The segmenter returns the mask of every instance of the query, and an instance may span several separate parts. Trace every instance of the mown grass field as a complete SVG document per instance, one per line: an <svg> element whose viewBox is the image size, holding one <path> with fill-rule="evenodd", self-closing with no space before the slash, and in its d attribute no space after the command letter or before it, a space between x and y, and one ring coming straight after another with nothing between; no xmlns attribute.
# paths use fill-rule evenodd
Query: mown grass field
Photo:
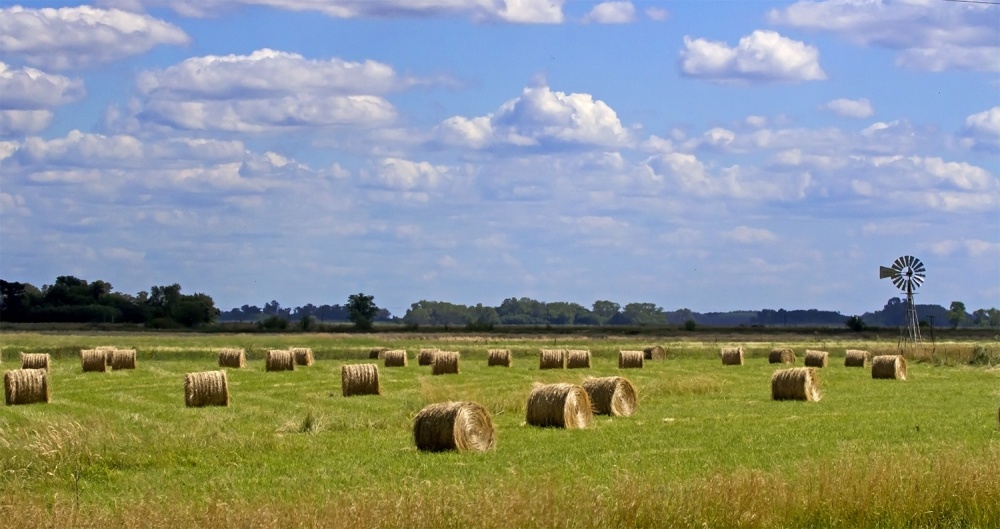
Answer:
<svg viewBox="0 0 1000 529"><path fill-rule="evenodd" d="M1000 368L967 364L975 346L996 356L1000 342L952 343L909 354L908 381L872 380L869 369L843 367L844 349L893 350L892 344L823 340L729 342L722 340L658 342L655 338L511 337L436 335L319 335L73 334L0 333L4 370L18 368L17 352L48 352L53 356L51 404L0 407L0 527L216 527L220 528L355 527L1000 527ZM629 418L598 417L588 430L537 429L524 424L526 400L534 382L581 382L586 376L627 375L639 392L638 411ZM497 432L496 450L482 454L417 452L412 437L413 416L428 403L470 399L490 409ZM770 401L770 376L779 366L768 364L767 353L774 346L793 346L801 364L805 348L830 351L830 366L819 371L823 400L811 403ZM228 369L231 407L185 409L183 374L216 369L217 348L246 347L251 361L246 369ZM380 368L383 396L341 397L340 365L369 361L367 351L377 344L410 351L408 368ZM78 350L100 345L138 349L137 370L83 374ZM291 372L265 373L262 357L266 348L312 347L317 363ZM537 350L550 347L590 349L592 369L539 371ZM434 376L414 359L421 346L462 352L459 375ZM656 344L668 349L668 360L648 362L642 370L618 370L616 352ZM749 351L745 366L723 366L717 354L724 345L743 345ZM512 368L486 367L487 348L511 348L515 356Z"/></svg>

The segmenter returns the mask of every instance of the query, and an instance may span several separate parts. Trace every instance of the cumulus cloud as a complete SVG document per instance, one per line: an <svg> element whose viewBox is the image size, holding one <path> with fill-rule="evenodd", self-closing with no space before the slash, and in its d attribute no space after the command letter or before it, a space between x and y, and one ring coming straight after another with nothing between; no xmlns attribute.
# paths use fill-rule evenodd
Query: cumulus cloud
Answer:
<svg viewBox="0 0 1000 529"><path fill-rule="evenodd" d="M747 83L794 82L826 79L826 75L820 67L816 48L784 37L774 31L756 30L751 35L741 38L739 44L732 48L724 43L684 37L685 48L681 53L681 70L684 75L720 83Z"/></svg>
<svg viewBox="0 0 1000 529"><path fill-rule="evenodd" d="M1000 256L1000 243L978 239L948 239L935 242L929 245L931 252L939 256L948 256L962 251L970 257L980 257L984 255L995 254Z"/></svg>
<svg viewBox="0 0 1000 529"><path fill-rule="evenodd" d="M746 226L739 226L722 234L725 239L742 244L768 243L776 241L778 239L777 235L767 229L759 228L753 228Z"/></svg>
<svg viewBox="0 0 1000 529"><path fill-rule="evenodd" d="M315 11L334 18L391 18L445 16L464 16L480 22L539 23L561 23L565 19L561 8L565 0L422 0L418 2L411 0L328 0L320 2L313 0L137 0L148 6L167 6L183 16L204 17L249 6L262 6L293 11Z"/></svg>
<svg viewBox="0 0 1000 529"><path fill-rule="evenodd" d="M86 95L83 82L79 79L71 79L61 75L51 74L29 67L13 68L0 61L0 106L0 110L27 110L50 109L57 106L80 100Z"/></svg>
<svg viewBox="0 0 1000 529"><path fill-rule="evenodd" d="M633 22L636 17L636 12L635 7L631 1L608 1L595 5L583 21L604 24L623 24Z"/></svg>
<svg viewBox="0 0 1000 529"><path fill-rule="evenodd" d="M0 110L0 136L7 137L18 137L43 131L50 125L54 114L48 110Z"/></svg>
<svg viewBox="0 0 1000 529"><path fill-rule="evenodd" d="M715 170L707 166L693 154L681 153L670 153L653 156L644 163L652 172L673 184L667 187L684 196L735 198L756 201L786 201L803 199L811 183L811 177L808 173L800 174L789 173L763 174L756 170L733 166Z"/></svg>
<svg viewBox="0 0 1000 529"><path fill-rule="evenodd" d="M769 11L768 20L772 23L803 29L833 33L862 46L880 46L899 51L896 62L900 66L925 71L970 70L1000 71L1000 11L989 5L966 2L919 2L904 0L867 1L847 0L832 0L821 2L802 0L786 8Z"/></svg>
<svg viewBox="0 0 1000 529"><path fill-rule="evenodd" d="M864 98L854 100L841 98L828 102L825 106L827 109L842 117L855 118L866 118L874 115L874 110L869 100Z"/></svg>
<svg viewBox="0 0 1000 529"><path fill-rule="evenodd" d="M1000 105L988 110L968 116L965 121L964 127L961 133L964 138L964 144L970 148L992 152L1000 152Z"/></svg>
<svg viewBox="0 0 1000 529"><path fill-rule="evenodd" d="M33 66L55 70L86 68L143 53L158 45L181 45L190 42L187 34L176 26L144 14L128 12L117 9L100 9L88 6L36 9L14 6L0 10L0 48L5 56L15 57Z"/></svg>

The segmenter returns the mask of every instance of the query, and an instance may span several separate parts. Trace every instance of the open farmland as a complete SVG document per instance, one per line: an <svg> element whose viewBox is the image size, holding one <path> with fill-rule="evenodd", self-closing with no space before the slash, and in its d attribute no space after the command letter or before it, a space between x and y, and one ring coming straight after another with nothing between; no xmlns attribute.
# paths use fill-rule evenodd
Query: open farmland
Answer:
<svg viewBox="0 0 1000 529"><path fill-rule="evenodd" d="M4 370L19 368L19 351L51 354L51 403L0 408L0 511L6 527L351 527L1000 527L1000 368L966 364L976 354L998 355L1000 342L952 343L909 354L907 381L872 380L870 368L844 368L845 349L891 352L895 344L807 339L792 341L659 341L655 338L522 337L429 335L337 335L60 334L8 333L0 335ZM581 382L586 376L627 376L638 390L638 409L631 417L596 416L591 428L582 430L541 429L525 425L525 403L534 383ZM495 450L484 453L421 453L414 448L413 419L426 404L450 400L476 401L491 412L497 435ZM800 367L806 348L829 351L829 365L816 373L822 397L819 402L771 401L770 376L780 365L767 363L770 349L793 347ZM216 350L230 346L247 349L248 367L228 370L230 407L185 408L183 386L185 373L218 369ZM137 350L136 370L82 373L79 350L108 344ZM383 395L342 398L340 368L346 363L378 363ZM263 357L268 348L310 347L315 354L315 365L282 372L265 372ZM538 370L540 348L582 349L592 352L591 368ZM461 351L460 374L435 376L415 360L420 348ZM642 369L618 370L617 352L657 344L667 349L667 360L647 361ZM408 350L408 366L389 368L367 356L373 345ZM743 366L722 366L720 347L743 345L747 355ZM513 367L487 367L488 348L512 349Z"/></svg>

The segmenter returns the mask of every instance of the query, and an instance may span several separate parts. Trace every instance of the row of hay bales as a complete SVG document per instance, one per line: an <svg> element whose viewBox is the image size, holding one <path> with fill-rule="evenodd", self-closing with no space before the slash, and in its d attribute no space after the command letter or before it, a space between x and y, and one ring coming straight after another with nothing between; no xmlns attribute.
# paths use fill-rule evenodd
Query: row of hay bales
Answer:
<svg viewBox="0 0 1000 529"><path fill-rule="evenodd" d="M872 367L872 378L879 379L891 379L906 380L907 372L905 358L901 355L885 355L873 356L869 351L848 349L845 353L845 367ZM829 364L829 352L807 349L804 354L804 366L815 368L827 368ZM745 365L745 353L743 347L723 347L720 352L723 365ZM769 352L768 359L770 364L795 364L797 359L794 350L790 348L774 348Z"/></svg>

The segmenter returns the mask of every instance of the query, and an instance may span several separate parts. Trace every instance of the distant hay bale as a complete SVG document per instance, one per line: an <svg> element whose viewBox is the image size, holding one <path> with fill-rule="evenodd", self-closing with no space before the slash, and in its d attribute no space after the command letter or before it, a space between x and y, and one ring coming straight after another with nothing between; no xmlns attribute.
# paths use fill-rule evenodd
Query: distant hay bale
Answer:
<svg viewBox="0 0 1000 529"><path fill-rule="evenodd" d="M117 348L114 346L99 346L94 349L103 352L106 356L106 362L109 366L112 361L113 353Z"/></svg>
<svg viewBox="0 0 1000 529"><path fill-rule="evenodd" d="M184 383L185 401L186 407L229 406L229 394L227 374L224 370L190 373L186 373Z"/></svg>
<svg viewBox="0 0 1000 529"><path fill-rule="evenodd" d="M648 346L643 349L644 359L647 360L661 360L666 359L666 350L661 346L657 345L655 346Z"/></svg>
<svg viewBox="0 0 1000 529"><path fill-rule="evenodd" d="M290 350L267 350L265 358L265 371L274 371L295 370L295 360L294 356Z"/></svg>
<svg viewBox="0 0 1000 529"><path fill-rule="evenodd" d="M21 353L21 369L43 369L48 371L50 367L50 355L47 353Z"/></svg>
<svg viewBox="0 0 1000 529"><path fill-rule="evenodd" d="M218 363L220 367L242 368L246 367L246 351L242 348L225 348L218 351Z"/></svg>
<svg viewBox="0 0 1000 529"><path fill-rule="evenodd" d="M342 395L345 397L356 395L381 395L378 367L376 364L351 364L342 366Z"/></svg>
<svg viewBox="0 0 1000 529"><path fill-rule="evenodd" d="M377 359L382 360L384 357L384 353L389 349L386 347L372 347L369 352L369 359Z"/></svg>
<svg viewBox="0 0 1000 529"><path fill-rule="evenodd" d="M495 441L495 430L488 410L479 404L472 402L443 402L426 406L415 417L413 429L414 439L418 450L436 452L451 450L483 452L493 449Z"/></svg>
<svg viewBox="0 0 1000 529"><path fill-rule="evenodd" d="M591 352L588 350L568 350L566 353L566 368L570 369L591 368Z"/></svg>
<svg viewBox="0 0 1000 529"><path fill-rule="evenodd" d="M619 350L618 365L620 369L643 368L644 364L645 354L643 351L631 350Z"/></svg>
<svg viewBox="0 0 1000 529"><path fill-rule="evenodd" d="M418 366L427 366L432 365L434 359L435 353L440 350L436 348L421 348L417 356Z"/></svg>
<svg viewBox="0 0 1000 529"><path fill-rule="evenodd" d="M114 349L111 354L111 359L110 363L112 370L130 370L136 368L136 349Z"/></svg>
<svg viewBox="0 0 1000 529"><path fill-rule="evenodd" d="M789 348L773 348L769 354L769 363L774 364L778 363L783 364L795 364L796 358L793 349Z"/></svg>
<svg viewBox="0 0 1000 529"><path fill-rule="evenodd" d="M861 350L845 350L845 367L866 367L870 365L871 361L871 354L869 351Z"/></svg>
<svg viewBox="0 0 1000 529"><path fill-rule="evenodd" d="M50 389L47 369L22 369L7 371L4 376L5 405L15 405L50 402Z"/></svg>
<svg viewBox="0 0 1000 529"><path fill-rule="evenodd" d="M307 366L312 366L314 363L314 355L311 348L289 348L293 355L296 365Z"/></svg>
<svg viewBox="0 0 1000 529"><path fill-rule="evenodd" d="M907 377L907 368L905 358L901 355L884 355L874 357L871 362L872 374L872 379L895 379L905 381Z"/></svg>
<svg viewBox="0 0 1000 529"><path fill-rule="evenodd" d="M432 365L432 375L455 374L459 374L459 369L460 353L456 351L439 351L435 353Z"/></svg>
<svg viewBox="0 0 1000 529"><path fill-rule="evenodd" d="M398 349L400 350L389 350L384 352L384 367L407 367L407 354L406 350Z"/></svg>
<svg viewBox="0 0 1000 529"><path fill-rule="evenodd" d="M806 350L804 358L804 366L809 367L824 368L828 366L828 352L824 351L810 350Z"/></svg>
<svg viewBox="0 0 1000 529"><path fill-rule="evenodd" d="M512 352L508 349L490 349L488 352L488 366L494 366L511 367L512 363Z"/></svg>
<svg viewBox="0 0 1000 529"><path fill-rule="evenodd" d="M818 401L821 397L817 383L815 368L809 367L791 368L776 371L772 376L771 380L772 400L793 400Z"/></svg>
<svg viewBox="0 0 1000 529"><path fill-rule="evenodd" d="M541 349L539 357L539 369L561 369L565 368L565 351L560 349Z"/></svg>
<svg viewBox="0 0 1000 529"><path fill-rule="evenodd" d="M106 372L107 368L107 355L105 351L94 349L85 349L81 351L81 362L83 372Z"/></svg>
<svg viewBox="0 0 1000 529"><path fill-rule="evenodd" d="M628 416L634 413L637 402L637 394L634 386L626 377L615 376L611 377L588 378L583 381L582 386L586 391L592 403L593 413L601 415Z"/></svg>
<svg viewBox="0 0 1000 529"><path fill-rule="evenodd" d="M526 420L527 424L540 427L575 428L586 428L591 424L593 415L590 399L585 389L581 386L568 383L557 383L546 385L537 385L529 395L526 413Z"/></svg>
<svg viewBox="0 0 1000 529"><path fill-rule="evenodd" d="M741 347L725 347L721 349L722 365L744 365L744 349Z"/></svg>

